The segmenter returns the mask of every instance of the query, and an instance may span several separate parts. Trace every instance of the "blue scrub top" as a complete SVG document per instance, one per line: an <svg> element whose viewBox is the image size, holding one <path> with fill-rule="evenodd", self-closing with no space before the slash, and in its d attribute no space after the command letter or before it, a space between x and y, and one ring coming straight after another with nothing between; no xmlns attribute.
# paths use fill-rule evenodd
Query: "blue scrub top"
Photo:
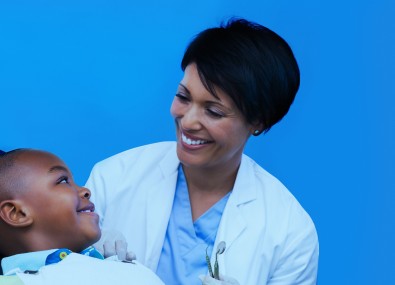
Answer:
<svg viewBox="0 0 395 285"><path fill-rule="evenodd" d="M226 204L230 194L230 192L208 210L193 223L190 202L186 179L180 164L179 169L174 201L162 251L156 273L166 285L178 284L201 285L201 282L198 277L200 274L206 275L208 271L206 260L206 248L209 257L211 256L219 224Z"/></svg>

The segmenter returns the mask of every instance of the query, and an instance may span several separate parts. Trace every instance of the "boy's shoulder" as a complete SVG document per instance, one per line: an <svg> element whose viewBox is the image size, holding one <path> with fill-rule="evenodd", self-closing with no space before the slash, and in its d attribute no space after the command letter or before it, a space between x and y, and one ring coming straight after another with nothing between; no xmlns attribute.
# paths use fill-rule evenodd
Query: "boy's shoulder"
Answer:
<svg viewBox="0 0 395 285"><path fill-rule="evenodd" d="M17 276L1 276L0 274L0 285L22 285L24 284L21 279Z"/></svg>

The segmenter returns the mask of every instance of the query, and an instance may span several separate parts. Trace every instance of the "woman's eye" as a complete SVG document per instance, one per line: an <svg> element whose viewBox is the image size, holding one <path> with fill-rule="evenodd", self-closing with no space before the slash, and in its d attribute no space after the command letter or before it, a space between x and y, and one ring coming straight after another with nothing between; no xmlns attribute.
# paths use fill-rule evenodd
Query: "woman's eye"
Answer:
<svg viewBox="0 0 395 285"><path fill-rule="evenodd" d="M178 93L175 95L181 102L187 102L189 101L188 97L182 94Z"/></svg>
<svg viewBox="0 0 395 285"><path fill-rule="evenodd" d="M224 114L222 112L210 109L207 109L208 114L213 117L216 118L220 118L224 117Z"/></svg>

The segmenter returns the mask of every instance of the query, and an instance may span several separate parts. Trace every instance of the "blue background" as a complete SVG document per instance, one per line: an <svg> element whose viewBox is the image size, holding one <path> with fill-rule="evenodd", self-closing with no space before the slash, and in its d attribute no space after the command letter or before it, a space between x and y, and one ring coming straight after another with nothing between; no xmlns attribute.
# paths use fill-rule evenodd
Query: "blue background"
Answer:
<svg viewBox="0 0 395 285"><path fill-rule="evenodd" d="M78 183L84 184L94 163L121 151L144 144L174 139L174 128L169 108L182 73L179 66L184 49L193 36L203 29L214 26L234 15L256 21L274 30L288 41L294 51L300 65L302 82L297 98L288 115L266 135L250 139L246 152L287 186L310 214L315 222L320 240L319 284L395 284L395 212L394 208L395 136L394 104L395 60L395 8L391 1L317 1L253 0L147 1L10 1L0 0L0 148L7 150L22 147L30 147L48 150L57 154L70 166Z"/></svg>

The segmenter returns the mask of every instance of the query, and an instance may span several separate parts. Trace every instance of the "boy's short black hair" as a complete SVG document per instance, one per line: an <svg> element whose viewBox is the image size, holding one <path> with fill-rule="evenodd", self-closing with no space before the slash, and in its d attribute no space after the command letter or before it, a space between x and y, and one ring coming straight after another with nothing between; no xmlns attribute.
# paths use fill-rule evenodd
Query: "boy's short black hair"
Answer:
<svg viewBox="0 0 395 285"><path fill-rule="evenodd" d="M298 65L291 49L284 39L269 29L256 23L241 19L232 18L227 23L215 28L204 30L195 37L186 49L181 65L183 72L190 63L195 63L201 80L209 92L216 97L215 87L219 88L230 96L244 116L249 124L263 123L263 131L267 132L271 127L283 118L288 111L298 90L300 82L300 74Z"/></svg>
<svg viewBox="0 0 395 285"><path fill-rule="evenodd" d="M7 152L1 151L0 154L0 200L2 200L10 198L11 192L15 187L19 180L15 178L11 172L13 167L15 163L16 158L22 153L29 150L25 148L21 148L19 149L15 149L11 151Z"/></svg>

